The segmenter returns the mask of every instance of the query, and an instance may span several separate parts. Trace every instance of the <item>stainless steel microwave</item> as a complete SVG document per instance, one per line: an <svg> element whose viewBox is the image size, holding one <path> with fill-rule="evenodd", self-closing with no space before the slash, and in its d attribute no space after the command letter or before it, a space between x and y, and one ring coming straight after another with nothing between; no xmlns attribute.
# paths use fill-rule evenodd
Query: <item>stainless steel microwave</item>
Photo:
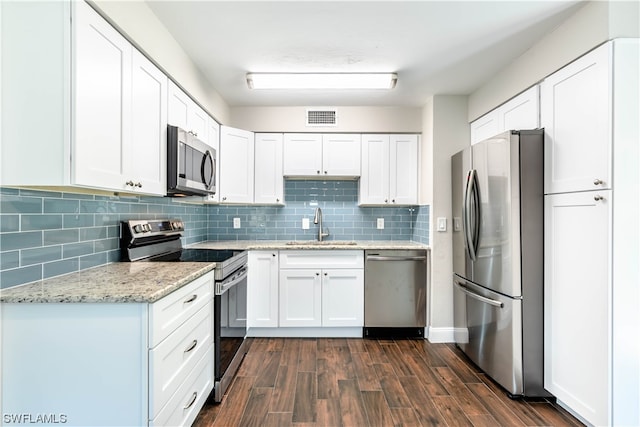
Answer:
<svg viewBox="0 0 640 427"><path fill-rule="evenodd" d="M200 140L193 134L175 126L168 125L167 144L167 195L173 196L200 195L204 196L216 193L216 150Z"/></svg>

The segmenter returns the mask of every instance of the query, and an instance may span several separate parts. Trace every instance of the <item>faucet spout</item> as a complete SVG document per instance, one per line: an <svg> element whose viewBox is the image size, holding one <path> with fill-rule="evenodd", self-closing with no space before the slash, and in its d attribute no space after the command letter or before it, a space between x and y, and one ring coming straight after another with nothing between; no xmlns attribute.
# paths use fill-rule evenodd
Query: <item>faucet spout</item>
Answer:
<svg viewBox="0 0 640 427"><path fill-rule="evenodd" d="M329 235L329 233L323 231L322 220L322 211L320 207L317 207L315 211L314 218L313 222L319 226L318 229L318 241L322 241L324 237L330 236Z"/></svg>

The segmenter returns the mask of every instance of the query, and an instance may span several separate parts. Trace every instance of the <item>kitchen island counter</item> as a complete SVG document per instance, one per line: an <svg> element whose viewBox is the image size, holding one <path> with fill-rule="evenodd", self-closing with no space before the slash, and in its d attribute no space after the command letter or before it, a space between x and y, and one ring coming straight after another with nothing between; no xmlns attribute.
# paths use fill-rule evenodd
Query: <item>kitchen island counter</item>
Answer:
<svg viewBox="0 0 640 427"><path fill-rule="evenodd" d="M135 262L118 262L97 267L3 290L0 294L0 302L7 303L152 303L160 299L214 269L216 263L192 262Z"/></svg>

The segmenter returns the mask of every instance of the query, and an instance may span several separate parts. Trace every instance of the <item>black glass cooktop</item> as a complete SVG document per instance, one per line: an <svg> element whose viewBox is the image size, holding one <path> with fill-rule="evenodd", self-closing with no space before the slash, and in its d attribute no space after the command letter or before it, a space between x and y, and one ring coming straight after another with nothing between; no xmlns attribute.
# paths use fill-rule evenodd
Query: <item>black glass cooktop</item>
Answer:
<svg viewBox="0 0 640 427"><path fill-rule="evenodd" d="M222 262L231 258L242 251L230 250L198 249L183 249L180 251L163 255L148 260L151 261L160 261L165 262L169 261L182 262L180 261L189 262Z"/></svg>

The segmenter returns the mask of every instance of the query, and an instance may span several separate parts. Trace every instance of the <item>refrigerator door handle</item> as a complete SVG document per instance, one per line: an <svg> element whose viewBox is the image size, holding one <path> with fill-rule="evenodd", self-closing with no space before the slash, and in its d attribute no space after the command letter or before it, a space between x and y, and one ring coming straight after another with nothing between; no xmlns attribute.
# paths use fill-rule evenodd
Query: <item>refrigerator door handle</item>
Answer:
<svg viewBox="0 0 640 427"><path fill-rule="evenodd" d="M477 300L490 305L501 308L505 305L501 302L490 298L485 297L474 292L470 290L463 284L455 280L454 282L458 289L467 295Z"/></svg>
<svg viewBox="0 0 640 427"><path fill-rule="evenodd" d="M467 250L469 257L472 261L476 261L479 236L479 223L480 213L479 198L477 192L478 185L477 180L477 171L472 169L467 173L467 184L465 190L463 209L463 224Z"/></svg>

